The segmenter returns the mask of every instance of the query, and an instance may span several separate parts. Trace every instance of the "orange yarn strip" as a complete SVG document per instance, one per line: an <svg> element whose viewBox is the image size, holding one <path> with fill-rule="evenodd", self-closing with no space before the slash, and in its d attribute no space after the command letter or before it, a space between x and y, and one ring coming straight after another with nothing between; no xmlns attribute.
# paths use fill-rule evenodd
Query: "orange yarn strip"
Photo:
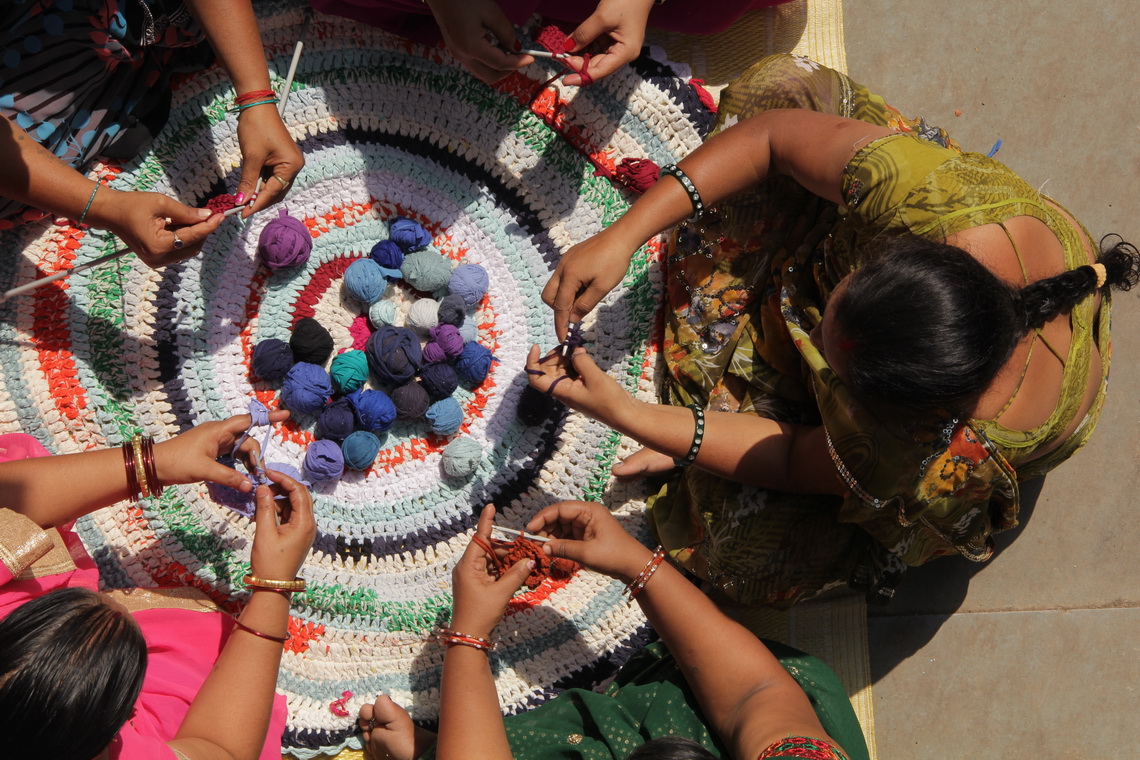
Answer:
<svg viewBox="0 0 1140 760"><path fill-rule="evenodd" d="M561 580L568 579L582 567L579 563L563 558L552 558L545 554L540 543L523 537L518 537L511 541L491 539L490 543L480 535L474 535L473 539L491 558L493 565L493 574L498 576L520 561L527 559L533 559L536 565L526 579L526 585L532 590L536 588L546 579ZM496 550L505 550L505 556L500 558Z"/></svg>

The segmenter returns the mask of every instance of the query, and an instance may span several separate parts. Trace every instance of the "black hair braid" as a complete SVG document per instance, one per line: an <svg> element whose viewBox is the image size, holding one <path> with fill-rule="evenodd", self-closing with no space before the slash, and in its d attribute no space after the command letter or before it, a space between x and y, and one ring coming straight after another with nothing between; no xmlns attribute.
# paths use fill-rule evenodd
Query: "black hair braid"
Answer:
<svg viewBox="0 0 1140 760"><path fill-rule="evenodd" d="M1097 290L1097 271L1092 265L1085 265L1025 286L1020 293L1021 306L1025 313L1026 330L1039 328L1059 313L1066 311ZM1106 275L1104 287L1126 291L1135 286L1140 279L1140 254L1135 246L1122 240L1116 235L1109 235L1102 239L1098 263L1104 266Z"/></svg>

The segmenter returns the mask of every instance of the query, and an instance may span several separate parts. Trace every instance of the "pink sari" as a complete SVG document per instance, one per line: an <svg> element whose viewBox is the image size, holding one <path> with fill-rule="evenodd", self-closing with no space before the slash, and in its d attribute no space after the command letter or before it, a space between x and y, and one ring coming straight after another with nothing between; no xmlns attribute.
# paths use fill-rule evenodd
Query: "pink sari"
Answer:
<svg viewBox="0 0 1140 760"><path fill-rule="evenodd" d="M142 689L133 714L109 748L112 760L175 760L176 754L166 743L174 738L193 700L212 669L233 627L232 620L205 599L182 593L189 590L181 589L165 593L161 590L141 590L121 600L130 608L148 644L148 665ZM55 589L78 587L98 591L98 570L70 524L45 531L21 515L0 506L0 619L21 605ZM260 756L261 760L280 760L280 739L286 724L286 699L278 693L274 700L267 739ZM34 438L21 434L0 435L0 461L50 455Z"/></svg>

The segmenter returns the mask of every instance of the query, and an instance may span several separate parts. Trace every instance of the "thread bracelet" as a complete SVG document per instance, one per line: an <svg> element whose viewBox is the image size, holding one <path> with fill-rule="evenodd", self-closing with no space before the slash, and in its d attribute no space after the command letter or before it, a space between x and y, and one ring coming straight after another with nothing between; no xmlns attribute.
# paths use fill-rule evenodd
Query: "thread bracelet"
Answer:
<svg viewBox="0 0 1140 760"><path fill-rule="evenodd" d="M655 550L653 554L641 571L624 589L624 593L628 594L629 598L628 602L631 603L644 588L650 579L655 573L663 561L665 556L665 550L659 545Z"/></svg>
<svg viewBox="0 0 1140 760"><path fill-rule="evenodd" d="M77 226L82 226L88 214L97 193L101 185L98 181L95 181L95 185L83 210L77 221Z"/></svg>
<svg viewBox="0 0 1140 760"><path fill-rule="evenodd" d="M272 98L254 102L237 105L228 110L232 112L240 112L253 107L269 104L275 105L280 101L276 98Z"/></svg>
<svg viewBox="0 0 1140 760"><path fill-rule="evenodd" d="M702 444L705 430L705 413L702 406L695 404L691 404L686 407L693 412L695 421L695 429L693 438L690 446L684 457L680 458L674 458L674 465L681 467L686 467L694 463L697 457Z"/></svg>
<svg viewBox="0 0 1140 760"><path fill-rule="evenodd" d="M705 207L699 192L693 182L681 168L675 164L670 164L663 167L660 172L660 177L671 176L678 180L688 196L693 208L693 214L690 219L695 221L703 214Z"/></svg>
<svg viewBox="0 0 1140 760"><path fill-rule="evenodd" d="M247 103L275 98L277 94L271 89L262 89L247 92L236 96L234 99L234 104L239 105Z"/></svg>
<svg viewBox="0 0 1140 760"><path fill-rule="evenodd" d="M440 626L433 631L434 638L448 646L459 645L474 648L489 653L495 649L495 643L491 640L476 636L459 632L446 627Z"/></svg>
<svg viewBox="0 0 1140 760"><path fill-rule="evenodd" d="M257 630L244 624L238 618L232 617L235 627L261 638L281 644L285 644L288 640L288 636L282 637L274 636Z"/></svg>
<svg viewBox="0 0 1140 760"><path fill-rule="evenodd" d="M270 579L264 579L247 573L243 578L243 584L247 589L256 590L267 590L281 592L303 592L306 588L306 581L302 578L298 577L292 580L287 581Z"/></svg>

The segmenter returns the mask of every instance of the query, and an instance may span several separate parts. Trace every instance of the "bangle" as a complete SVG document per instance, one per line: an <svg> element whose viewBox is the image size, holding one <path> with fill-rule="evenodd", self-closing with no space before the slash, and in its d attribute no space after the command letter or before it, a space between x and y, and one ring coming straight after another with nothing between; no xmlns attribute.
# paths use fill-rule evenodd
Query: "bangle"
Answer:
<svg viewBox="0 0 1140 760"><path fill-rule="evenodd" d="M95 185L83 211L82 212L77 221L77 226L82 226L89 211L96 195L100 187L100 183L96 179Z"/></svg>
<svg viewBox="0 0 1140 760"><path fill-rule="evenodd" d="M699 405L695 404L691 404L686 407L693 412L695 420L695 430L692 442L685 456L681 458L674 458L674 465L681 467L686 467L692 464L696 459L702 443L705 429L705 414L704 409Z"/></svg>
<svg viewBox="0 0 1140 760"><path fill-rule="evenodd" d="M243 579L243 583L247 589L255 589L290 592L303 592L306 588L306 581L302 578L298 577L293 580L286 581L260 578L250 574L246 574Z"/></svg>
<svg viewBox="0 0 1140 760"><path fill-rule="evenodd" d="M663 167L660 172L660 176L663 177L667 175L672 176L678 180L690 199L694 212L691 218L694 221L701 216L705 209L704 204L698 191L693 182L681 168L675 164L670 164Z"/></svg>
<svg viewBox="0 0 1140 760"><path fill-rule="evenodd" d="M126 472L128 491L128 498L133 502L138 502L140 498L140 491L135 464L134 449L131 441L125 441L121 446L123 454L124 462Z"/></svg>
<svg viewBox="0 0 1140 760"><path fill-rule="evenodd" d="M133 451L133 463L137 479L137 484L143 497L148 497L152 495L147 478L143 459L142 448L142 435L137 435L132 439L131 444Z"/></svg>
<svg viewBox="0 0 1140 760"><path fill-rule="evenodd" d="M235 627L261 638L282 644L285 644L288 640L288 636L282 637L274 636L257 630L244 624L237 618L232 617Z"/></svg>
<svg viewBox="0 0 1140 760"><path fill-rule="evenodd" d="M488 652L493 651L495 647L495 643L488 639L483 638L468 634L464 634L450 629L446 627L440 626L433 631L433 635L436 640L440 641L449 646L456 645L466 646Z"/></svg>
<svg viewBox="0 0 1140 760"><path fill-rule="evenodd" d="M629 603L631 603L642 590L657 570L664 559L665 555L665 550L659 545L655 550L652 556L638 575L625 587L624 592L629 595Z"/></svg>
<svg viewBox="0 0 1140 760"><path fill-rule="evenodd" d="M276 97L254 102L237 105L230 109L231 112L239 112L257 106L269 104L277 104L279 101Z"/></svg>
<svg viewBox="0 0 1140 760"><path fill-rule="evenodd" d="M158 478L154 453L154 442L152 437L146 436L141 439L143 458L143 463L146 474L147 483L151 498L161 496L165 489Z"/></svg>
<svg viewBox="0 0 1140 760"><path fill-rule="evenodd" d="M263 100L276 97L276 93L270 89L264 89L251 91L238 95L234 99L235 106L257 100Z"/></svg>

